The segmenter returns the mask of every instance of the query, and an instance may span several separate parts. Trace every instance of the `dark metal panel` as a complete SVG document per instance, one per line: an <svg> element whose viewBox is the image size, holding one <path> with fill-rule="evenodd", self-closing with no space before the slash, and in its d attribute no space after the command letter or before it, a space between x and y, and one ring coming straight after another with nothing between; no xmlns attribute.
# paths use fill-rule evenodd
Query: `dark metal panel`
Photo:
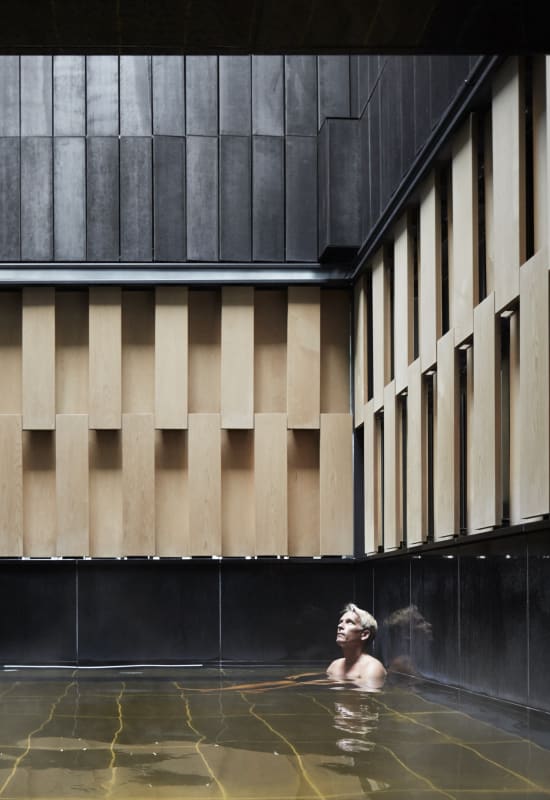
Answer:
<svg viewBox="0 0 550 800"><path fill-rule="evenodd" d="M251 63L250 56L220 56L219 63L220 123L220 134L250 135L251 127Z"/></svg>
<svg viewBox="0 0 550 800"><path fill-rule="evenodd" d="M21 56L21 136L50 136L52 132L52 56Z"/></svg>
<svg viewBox="0 0 550 800"><path fill-rule="evenodd" d="M284 90L283 77L284 65L282 56L252 56L252 120L253 134L278 136L284 134Z"/></svg>
<svg viewBox="0 0 550 800"><path fill-rule="evenodd" d="M317 261L317 222L318 218L317 199L317 140L313 137L286 137L286 259L298 261Z"/></svg>
<svg viewBox="0 0 550 800"><path fill-rule="evenodd" d="M146 136L151 134L152 127L151 90L151 56L120 56L120 136Z"/></svg>
<svg viewBox="0 0 550 800"><path fill-rule="evenodd" d="M329 126L326 122L321 128L318 138L318 254L323 254L329 244L329 221L328 217L330 208L329 195L330 186L329 183Z"/></svg>
<svg viewBox="0 0 550 800"><path fill-rule="evenodd" d="M54 127L54 136L85 136L85 56L55 56L53 66Z"/></svg>
<svg viewBox="0 0 550 800"><path fill-rule="evenodd" d="M415 145L414 136L415 132L414 121L414 59L411 55L401 57L402 83L402 174L405 174L410 167L413 161L415 152Z"/></svg>
<svg viewBox="0 0 550 800"><path fill-rule="evenodd" d="M185 139L181 137L172 137L156 136L153 141L154 177L154 257L156 261L185 261Z"/></svg>
<svg viewBox="0 0 550 800"><path fill-rule="evenodd" d="M185 60L183 56L153 56L152 61L153 85L153 133L158 135L185 136Z"/></svg>
<svg viewBox="0 0 550 800"><path fill-rule="evenodd" d="M398 184L401 173L401 128L402 124L401 113L402 80L401 75L401 63L397 57L392 57L387 60L385 68L380 80L381 122L381 205L383 209Z"/></svg>
<svg viewBox="0 0 550 800"><path fill-rule="evenodd" d="M414 77L415 119L415 153L418 153L425 143L430 133L431 125L430 84L430 57L425 55L414 56Z"/></svg>
<svg viewBox="0 0 550 800"><path fill-rule="evenodd" d="M375 55L370 55L365 57L367 61L367 84L368 88L367 90L369 97L372 94L379 79L380 73L384 66L386 57Z"/></svg>
<svg viewBox="0 0 550 800"><path fill-rule="evenodd" d="M53 253L53 233L52 166L52 138L26 138L21 139L21 260L36 261L51 261Z"/></svg>
<svg viewBox="0 0 550 800"><path fill-rule="evenodd" d="M120 248L122 261L149 261L152 257L152 154L151 139L143 137L121 137L120 142Z"/></svg>
<svg viewBox="0 0 550 800"><path fill-rule="evenodd" d="M250 137L220 136L220 259L226 261L251 261L251 142Z"/></svg>
<svg viewBox="0 0 550 800"><path fill-rule="evenodd" d="M87 87L86 94L87 116L87 135L92 136L108 136L119 135L119 65L117 56L87 56L86 75Z"/></svg>
<svg viewBox="0 0 550 800"><path fill-rule="evenodd" d="M430 57L430 82L431 104L431 125L432 129L436 126L447 107L449 103L451 94L449 57L445 55L435 55Z"/></svg>
<svg viewBox="0 0 550 800"><path fill-rule="evenodd" d="M374 89L368 107L369 149L369 159L368 163L370 194L371 224L375 224L380 214L381 209L380 204L380 162L381 158L380 153L381 148L380 131L380 84L377 84Z"/></svg>
<svg viewBox="0 0 550 800"><path fill-rule="evenodd" d="M369 98L369 56L361 55L357 57L358 59L358 91L359 115L362 115Z"/></svg>
<svg viewBox="0 0 550 800"><path fill-rule="evenodd" d="M186 129L188 135L216 136L218 132L218 68L216 56L186 56Z"/></svg>
<svg viewBox="0 0 550 800"><path fill-rule="evenodd" d="M350 71L350 116L356 119L359 115L359 56L351 55L349 63Z"/></svg>
<svg viewBox="0 0 550 800"><path fill-rule="evenodd" d="M349 56L345 55L337 56L318 56L318 84L319 106L319 128L327 117L350 117L350 85Z"/></svg>
<svg viewBox="0 0 550 800"><path fill-rule="evenodd" d="M300 135L317 136L317 123L317 56L285 56L286 113L286 135Z"/></svg>
<svg viewBox="0 0 550 800"><path fill-rule="evenodd" d="M87 140L87 259L91 261L117 261L119 256L119 140L114 137L94 137Z"/></svg>
<svg viewBox="0 0 550 800"><path fill-rule="evenodd" d="M85 194L85 139L81 137L56 137L54 141L54 254L55 260L84 260L86 255Z"/></svg>
<svg viewBox="0 0 550 800"><path fill-rule="evenodd" d="M360 189L361 195L360 210L361 208L361 238L363 242L366 239L370 231L372 220L371 200L370 191L369 147L369 109L368 106L359 123L360 133L361 163L361 185Z"/></svg>
<svg viewBox="0 0 550 800"><path fill-rule="evenodd" d="M253 260L278 261L284 260L284 183L283 160L283 139L279 137L258 136L253 138Z"/></svg>
<svg viewBox="0 0 550 800"><path fill-rule="evenodd" d="M186 198L187 208L187 260L192 261L216 261L218 257L218 144L217 137L202 137L188 137L186 141L187 157L186 182L187 192Z"/></svg>
<svg viewBox="0 0 550 800"><path fill-rule="evenodd" d="M0 140L0 261L19 260L20 255L20 138L2 138Z"/></svg>
<svg viewBox="0 0 550 800"><path fill-rule="evenodd" d="M0 108L2 112L0 115L0 136L5 137L14 136L18 136L20 132L20 122L19 91L20 87L19 72L19 56L0 56Z"/></svg>
<svg viewBox="0 0 550 800"><path fill-rule="evenodd" d="M333 247L356 247L360 246L360 158L360 135L359 120L328 120L329 130L329 245Z"/></svg>

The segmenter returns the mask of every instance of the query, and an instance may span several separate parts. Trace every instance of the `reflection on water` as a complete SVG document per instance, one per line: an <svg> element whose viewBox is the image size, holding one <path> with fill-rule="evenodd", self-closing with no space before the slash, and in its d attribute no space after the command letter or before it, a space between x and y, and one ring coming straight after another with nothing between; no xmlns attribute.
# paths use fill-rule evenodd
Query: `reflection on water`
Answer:
<svg viewBox="0 0 550 800"><path fill-rule="evenodd" d="M352 685L331 684L318 674L288 675L282 667L252 669L153 670L134 675L113 670L95 677L76 671L68 677L59 671L0 672L0 799L128 798L255 800L302 798L348 799L378 796L391 800L444 798L536 798L549 796L548 753L550 730L546 716L488 701L467 705L457 690L435 688L413 681L393 683L374 695ZM529 739L529 724L537 731L537 742Z"/></svg>

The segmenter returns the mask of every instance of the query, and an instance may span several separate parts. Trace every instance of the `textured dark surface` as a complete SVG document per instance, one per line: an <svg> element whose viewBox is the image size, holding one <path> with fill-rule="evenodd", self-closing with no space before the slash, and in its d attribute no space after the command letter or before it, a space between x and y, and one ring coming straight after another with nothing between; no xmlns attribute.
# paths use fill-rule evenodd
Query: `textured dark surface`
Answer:
<svg viewBox="0 0 550 800"><path fill-rule="evenodd" d="M84 136L86 132L85 69L85 56L70 56L66 57L53 57L53 94L54 98L53 113L54 126L53 131L55 136Z"/></svg>
<svg viewBox="0 0 550 800"><path fill-rule="evenodd" d="M187 135L216 136L218 129L218 81L217 58L212 56L194 56L186 59L186 123Z"/></svg>
<svg viewBox="0 0 550 800"><path fill-rule="evenodd" d="M59 260L76 261L85 259L86 245L86 212L85 141L83 137L55 137L54 142L54 193L54 257Z"/></svg>
<svg viewBox="0 0 550 800"><path fill-rule="evenodd" d="M261 261L280 261L284 259L284 191L283 138L272 136L254 136L253 141L252 159L253 179L253 259Z"/></svg>
<svg viewBox="0 0 550 800"><path fill-rule="evenodd" d="M185 136L185 59L181 57L153 56L152 61L153 101L153 134L165 136Z"/></svg>
<svg viewBox="0 0 550 800"><path fill-rule="evenodd" d="M219 118L220 134L251 135L251 60L249 56L222 56L219 60Z"/></svg>
<svg viewBox="0 0 550 800"><path fill-rule="evenodd" d="M529 702L536 707L550 708L548 684L548 665L550 661L550 538L547 530L528 538L528 582L529 636L528 644L529 650Z"/></svg>
<svg viewBox="0 0 550 800"><path fill-rule="evenodd" d="M318 129L317 104L317 59L313 56L285 56L286 104L286 135L295 135L316 136Z"/></svg>
<svg viewBox="0 0 550 800"><path fill-rule="evenodd" d="M20 139L13 137L0 138L0 260L18 260L20 256Z"/></svg>
<svg viewBox="0 0 550 800"><path fill-rule="evenodd" d="M251 256L251 224L251 138L247 136L233 136L225 135L220 137L220 257L224 261L249 261Z"/></svg>
<svg viewBox="0 0 550 800"><path fill-rule="evenodd" d="M120 235L121 259L128 261L147 261L152 259L152 140L148 137L121 137L120 142Z"/></svg>
<svg viewBox="0 0 550 800"><path fill-rule="evenodd" d="M53 200L52 185L53 181L52 168L53 164L52 139L48 137L28 137L21 140L21 254L23 260L34 261L50 261L53 255Z"/></svg>
<svg viewBox="0 0 550 800"><path fill-rule="evenodd" d="M153 161L154 177L154 258L159 261L185 261L185 141L184 137L168 136L155 136L154 141Z"/></svg>
<svg viewBox="0 0 550 800"><path fill-rule="evenodd" d="M317 139L313 137L287 136L285 161L287 196L286 209L286 259L290 261L311 261L317 258Z"/></svg>
<svg viewBox="0 0 550 800"><path fill-rule="evenodd" d="M283 68L284 60L282 56L252 57L252 131L254 135L279 136L284 133L284 91Z"/></svg>
<svg viewBox="0 0 550 800"><path fill-rule="evenodd" d="M218 260L218 142L216 137L196 136L188 136L186 141L187 155L186 179L187 217L187 258L191 261L205 261Z"/></svg>
<svg viewBox="0 0 550 800"><path fill-rule="evenodd" d="M87 141L87 258L91 261L112 261L118 259L119 247L119 139L114 137L92 137Z"/></svg>

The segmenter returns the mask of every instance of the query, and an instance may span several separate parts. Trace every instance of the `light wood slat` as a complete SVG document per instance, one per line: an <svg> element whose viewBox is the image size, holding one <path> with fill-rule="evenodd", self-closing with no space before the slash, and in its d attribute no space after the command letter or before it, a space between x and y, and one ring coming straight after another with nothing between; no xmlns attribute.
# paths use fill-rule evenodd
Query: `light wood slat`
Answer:
<svg viewBox="0 0 550 800"><path fill-rule="evenodd" d="M0 373L2 377L2 390L0 394L0 413L21 415L22 411L22 296L20 291L0 292Z"/></svg>
<svg viewBox="0 0 550 800"><path fill-rule="evenodd" d="M287 373L287 396L288 428L319 428L320 422L320 291L318 287L289 287L288 292Z"/></svg>
<svg viewBox="0 0 550 800"><path fill-rule="evenodd" d="M320 445L320 555L353 555L353 455L352 451L353 429L353 420L351 414L330 413L332 414L321 414Z"/></svg>
<svg viewBox="0 0 550 800"><path fill-rule="evenodd" d="M123 548L122 449L122 430L89 430L90 477L90 554L96 557L114 557L124 555Z"/></svg>
<svg viewBox="0 0 550 800"><path fill-rule="evenodd" d="M56 555L56 496L55 463L55 446L54 433L50 431L23 431L23 438L23 552L25 556L46 557Z"/></svg>
<svg viewBox="0 0 550 800"><path fill-rule="evenodd" d="M89 319L89 424L91 429L121 429L122 379L122 366L121 289L114 287L91 287L89 291L90 296Z"/></svg>
<svg viewBox="0 0 550 800"><path fill-rule="evenodd" d="M286 414L272 414L255 414L254 451L255 526L256 530L255 553L266 554L287 555L288 551L288 476L287 453L287 421Z"/></svg>
<svg viewBox="0 0 550 800"><path fill-rule="evenodd" d="M443 539L459 533L460 520L459 511L459 416L459 384L456 352L454 347L455 341L455 333L452 328L438 341L437 350L436 401L436 418L434 484L434 539Z"/></svg>
<svg viewBox="0 0 550 800"><path fill-rule="evenodd" d="M476 133L477 117L471 114L456 135L453 145L452 173L453 234L449 241L453 262L456 267L453 271L450 289L453 325L455 332L455 345L460 344L473 333L473 309L478 301L478 207L477 184L477 138Z"/></svg>
<svg viewBox="0 0 550 800"><path fill-rule="evenodd" d="M90 550L89 539L89 493L88 418L86 414L61 414L56 417L56 492L57 514L57 556L81 556L88 555Z"/></svg>
<svg viewBox="0 0 550 800"><path fill-rule="evenodd" d="M382 500L384 505L384 550L389 551L399 548L402 536L400 500L400 492L401 476L399 468L399 457L398 453L399 433L397 425L398 419L395 380L385 386L384 395L384 463L383 467L384 473L384 495Z"/></svg>
<svg viewBox="0 0 550 800"><path fill-rule="evenodd" d="M189 510L187 433L181 430L157 430L155 436L155 508L156 554L165 557L176 557L190 554L189 543Z"/></svg>
<svg viewBox="0 0 550 800"><path fill-rule="evenodd" d="M23 482L22 459L22 433L21 416L17 414L0 414L0 555L5 556L23 556Z"/></svg>
<svg viewBox="0 0 550 800"><path fill-rule="evenodd" d="M153 413L155 398L154 352L155 320L154 295L152 291L129 291L122 292L122 413Z"/></svg>
<svg viewBox="0 0 550 800"><path fill-rule="evenodd" d="M125 555L155 555L155 442L154 419L152 414L132 414L122 414L122 478L123 500L123 550Z"/></svg>
<svg viewBox="0 0 550 800"><path fill-rule="evenodd" d="M248 429L253 428L254 354L254 291L251 287L230 286L222 288L221 331L221 423L223 428Z"/></svg>
<svg viewBox="0 0 550 800"><path fill-rule="evenodd" d="M436 343L441 333L441 242L440 203L435 170L426 181L422 189L420 209L420 253L419 276L419 332L421 367L423 372L434 366L436 359Z"/></svg>
<svg viewBox="0 0 550 800"><path fill-rule="evenodd" d="M222 544L221 531L221 435L219 414L189 414L189 513L190 551L192 555L221 555Z"/></svg>
<svg viewBox="0 0 550 800"><path fill-rule="evenodd" d="M485 256L486 282L487 294L490 294L495 289L494 272L494 228L493 177L492 132L492 123L491 108L484 114L483 125L483 131L484 141L483 145L484 165L484 178L483 182L484 186L485 214Z"/></svg>
<svg viewBox="0 0 550 800"><path fill-rule="evenodd" d="M22 382L23 428L29 430L53 430L55 426L55 293L53 288L25 287L23 291L22 334Z"/></svg>
<svg viewBox="0 0 550 800"><path fill-rule="evenodd" d="M89 299L87 291L57 292L55 301L56 359L55 381L56 393L56 409L58 414L88 414L88 344L89 326L88 315Z"/></svg>
<svg viewBox="0 0 550 800"><path fill-rule="evenodd" d="M364 418L364 530L365 554L371 554L376 553L382 543L381 516L381 504L382 500L380 496L381 478L378 447L376 439L377 435L374 408L374 401L370 400L365 406L363 414Z"/></svg>
<svg viewBox="0 0 550 800"><path fill-rule="evenodd" d="M191 290L189 294L189 352L188 407L190 413L220 413L220 365L221 343L221 296L219 290Z"/></svg>
<svg viewBox="0 0 550 800"><path fill-rule="evenodd" d="M494 226L494 275L495 311L499 312L517 298L519 291L519 268L525 259L525 207L524 114L523 82L518 58L513 57L508 59L496 74L493 85L492 112L492 146Z"/></svg>
<svg viewBox="0 0 550 800"><path fill-rule="evenodd" d="M351 294L346 290L334 290L324 289L321 293L321 324L320 405L321 413L341 413L348 414L350 410L350 352Z"/></svg>
<svg viewBox="0 0 550 800"><path fill-rule="evenodd" d="M254 297L254 397L255 411L259 413L286 412L287 400L286 383L287 377L286 358L287 348L286 344L287 330L287 290L255 290Z"/></svg>
<svg viewBox="0 0 550 800"><path fill-rule="evenodd" d="M543 55L535 55L533 59L533 171L534 227L534 246L535 252L548 245L548 138L549 134L547 120L547 96L548 90L547 61L548 57Z"/></svg>
<svg viewBox="0 0 550 800"><path fill-rule="evenodd" d="M509 502L509 519L511 524L518 524L521 520L521 486L522 482L521 457L521 420L520 416L522 412L520 396L521 392L520 383L520 314L517 309L510 317L509 322L510 399L510 441L509 474L510 491Z"/></svg>
<svg viewBox="0 0 550 800"><path fill-rule="evenodd" d="M474 415L472 435L468 442L472 450L472 471L473 493L472 526L478 530L492 527L501 523L500 429L500 397L498 368L500 349L497 321L495 317L495 297L494 292L474 309Z"/></svg>
<svg viewBox="0 0 550 800"><path fill-rule="evenodd" d="M413 254L411 238L409 232L407 218L404 214L395 231L394 260L394 280L395 302L394 310L395 324L395 391L398 395L407 388L407 374L408 366L413 358Z"/></svg>
<svg viewBox="0 0 550 800"><path fill-rule="evenodd" d="M426 422L425 401L420 359L416 359L408 368L407 423L407 491L406 495L407 507L407 546L422 543L427 537L427 472L426 449Z"/></svg>
<svg viewBox="0 0 550 800"><path fill-rule="evenodd" d="M547 252L545 247L523 265L520 271L520 411L521 517L527 518L550 513L550 357L549 338L550 324L549 301L549 280Z"/></svg>
<svg viewBox="0 0 550 800"><path fill-rule="evenodd" d="M221 435L222 483L222 554L229 556L246 556L255 554L255 508L254 485L254 434L248 430L222 430Z"/></svg>
<svg viewBox="0 0 550 800"><path fill-rule="evenodd" d="M469 532L473 532L473 519L474 497L473 474L474 450L471 445L471 439L475 425L474 422L474 414L475 410L474 401L474 352L471 346L466 353L466 402L467 424L466 449L466 464L467 476L466 499L466 527Z"/></svg>
<svg viewBox="0 0 550 800"><path fill-rule="evenodd" d="M364 389L365 385L366 356L367 352L366 335L366 302L365 279L362 275L354 286L354 359L353 365L354 371L354 426L357 427L363 423L363 407L366 400Z"/></svg>
<svg viewBox="0 0 550 800"><path fill-rule="evenodd" d="M375 258L372 270L372 308L373 340L372 347L373 369L373 388L374 412L379 411L383 405L383 396L386 379L386 351L387 347L386 336L386 308L384 263L381 251Z"/></svg>
<svg viewBox="0 0 550 800"><path fill-rule="evenodd" d="M319 476L319 432L315 430L289 430L287 439L288 453L288 555L293 556L312 556L320 554L320 499Z"/></svg>
<svg viewBox="0 0 550 800"><path fill-rule="evenodd" d="M159 429L186 429L188 408L188 291L187 287L162 286L155 289L155 427Z"/></svg>

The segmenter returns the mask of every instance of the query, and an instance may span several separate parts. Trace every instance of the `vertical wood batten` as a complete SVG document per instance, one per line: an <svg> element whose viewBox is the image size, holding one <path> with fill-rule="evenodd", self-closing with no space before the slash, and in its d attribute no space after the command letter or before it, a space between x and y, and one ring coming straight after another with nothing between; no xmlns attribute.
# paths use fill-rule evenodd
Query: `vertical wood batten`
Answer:
<svg viewBox="0 0 550 800"><path fill-rule="evenodd" d="M365 394L365 373L367 369L366 360L367 353L366 330L366 301L365 278L363 275L356 283L354 289L354 385L354 422L355 428L363 423L363 408L367 398Z"/></svg>
<svg viewBox="0 0 550 800"><path fill-rule="evenodd" d="M395 391L398 395L407 388L407 370L413 356L413 317L412 313L413 303L413 256L406 213L396 228L395 237L394 255L395 329Z"/></svg>
<svg viewBox="0 0 550 800"><path fill-rule="evenodd" d="M402 536L399 502L400 492L400 480L398 450L397 410L395 381L391 381L384 389L384 462L383 466L384 474L384 494L382 500L384 507L384 550L388 551L398 549Z"/></svg>
<svg viewBox="0 0 550 800"><path fill-rule="evenodd" d="M425 455L426 449L426 428L423 386L420 359L416 359L408 368L407 428L407 542L408 546L422 543L426 539L427 533L427 467Z"/></svg>
<svg viewBox="0 0 550 800"><path fill-rule="evenodd" d="M548 88L547 63L548 57L541 55L533 56L533 185L534 217L534 248L536 252L548 244L548 143L547 100Z"/></svg>
<svg viewBox="0 0 550 800"><path fill-rule="evenodd" d="M56 493L57 515L57 556L81 556L89 554L89 493L88 418L86 414L59 414L56 420Z"/></svg>
<svg viewBox="0 0 550 800"><path fill-rule="evenodd" d="M550 325L549 302L549 280L547 251L545 247L523 265L520 271L520 404L520 448L521 480L520 499L521 517L526 518L547 514L550 510L550 360L549 337Z"/></svg>
<svg viewBox="0 0 550 800"><path fill-rule="evenodd" d="M288 428L319 428L320 422L320 291L318 287L288 287L287 376Z"/></svg>
<svg viewBox="0 0 550 800"><path fill-rule="evenodd" d="M0 292L0 373L2 377L2 390L0 394L0 413L21 415L22 411L22 293L18 291Z"/></svg>
<svg viewBox="0 0 550 800"><path fill-rule="evenodd" d="M452 328L439 340L437 345L436 420L434 486L434 539L448 538L459 532L459 483L458 398L458 378L456 352L454 348L455 333Z"/></svg>
<svg viewBox="0 0 550 800"><path fill-rule="evenodd" d="M221 435L219 414L193 414L189 414L189 509L190 553L194 555L220 555L222 546L221 507Z"/></svg>
<svg viewBox="0 0 550 800"><path fill-rule="evenodd" d="M254 450L253 433L249 430L221 430L221 491L222 543L221 554L229 556L245 556L255 553L254 465Z"/></svg>
<svg viewBox="0 0 550 800"><path fill-rule="evenodd" d="M154 422L152 414L129 413L122 415L122 477L123 499L123 550L125 555L155 555L155 445Z"/></svg>
<svg viewBox="0 0 550 800"><path fill-rule="evenodd" d="M89 402L88 380L89 372L88 346L89 326L88 313L89 303L88 290L80 291L57 292L55 300L55 338L56 360L55 378L56 410L57 414L87 414Z"/></svg>
<svg viewBox="0 0 550 800"><path fill-rule="evenodd" d="M376 255L372 271L372 312L373 320L372 324L373 336L372 350L373 358L373 389L374 411L380 410L383 405L383 397L386 380L386 317L384 261L381 252Z"/></svg>
<svg viewBox="0 0 550 800"><path fill-rule="evenodd" d="M51 288L35 288L25 287L23 291L22 334L22 382L23 428L29 430L53 430L55 426L55 291Z"/></svg>
<svg viewBox="0 0 550 800"><path fill-rule="evenodd" d="M114 287L90 287L89 327L89 424L91 429L121 429L122 382L122 362L121 289Z"/></svg>
<svg viewBox="0 0 550 800"><path fill-rule="evenodd" d="M284 413L261 413L255 415L254 446L255 527L256 531L255 553L284 555L288 554L288 475L287 452L287 419Z"/></svg>
<svg viewBox="0 0 550 800"><path fill-rule="evenodd" d="M155 436L155 500L156 554L162 557L175 557L189 554L189 502L188 479L188 446L187 433L182 430L157 430Z"/></svg>
<svg viewBox="0 0 550 800"><path fill-rule="evenodd" d="M288 458L288 555L293 556L311 556L320 554L320 534L319 530L320 518L319 453L319 430L289 430L287 434Z"/></svg>
<svg viewBox="0 0 550 800"><path fill-rule="evenodd" d="M189 352L188 405L190 413L220 413L220 367L221 331L220 292L216 290L194 290L189 293Z"/></svg>
<svg viewBox="0 0 550 800"><path fill-rule="evenodd" d="M254 289L249 287L222 287L221 327L221 424L223 428L249 429L253 427L254 404L253 400L254 384Z"/></svg>
<svg viewBox="0 0 550 800"><path fill-rule="evenodd" d="M56 486L55 463L55 439L53 431L47 430L23 431L23 537L24 541L23 554L32 557L47 557L56 555Z"/></svg>
<svg viewBox="0 0 550 800"><path fill-rule="evenodd" d="M89 430L90 475L90 554L96 557L114 557L123 555L123 513L122 480L122 430Z"/></svg>
<svg viewBox="0 0 550 800"><path fill-rule="evenodd" d="M347 291L325 289L321 293L320 388L320 409L322 413L339 413L348 414L350 410L350 296Z"/></svg>
<svg viewBox="0 0 550 800"><path fill-rule="evenodd" d="M376 553L381 543L382 533L380 526L380 498L379 494L380 478L376 441L374 402L372 399L365 405L363 414L364 418L364 545L366 554Z"/></svg>
<svg viewBox="0 0 550 800"><path fill-rule="evenodd" d="M0 414L0 555L9 557L23 555L23 479L22 456L22 435L21 416L17 414Z"/></svg>
<svg viewBox="0 0 550 800"><path fill-rule="evenodd" d="M348 413L321 414L320 440L320 555L353 555L353 488L352 469L353 465L352 444L353 431L352 416Z"/></svg>
<svg viewBox="0 0 550 800"><path fill-rule="evenodd" d="M155 328L154 294L149 290L137 291L122 291L122 413L153 413L155 398L155 381L154 364L155 348L154 344Z"/></svg>
<svg viewBox="0 0 550 800"><path fill-rule="evenodd" d="M188 397L188 289L184 287L164 287L155 288L155 364L155 428L160 429L187 429Z"/></svg>
<svg viewBox="0 0 550 800"><path fill-rule="evenodd" d="M254 298L254 397L255 411L261 413L286 412L287 402L287 296L286 289L256 290Z"/></svg>
<svg viewBox="0 0 550 800"><path fill-rule="evenodd" d="M420 355L422 373L434 365L437 357L436 344L441 332L441 297L440 286L441 270L440 266L441 254L441 229L439 213L439 194L435 172L427 180L423 187L420 208L420 242L419 289Z"/></svg>

